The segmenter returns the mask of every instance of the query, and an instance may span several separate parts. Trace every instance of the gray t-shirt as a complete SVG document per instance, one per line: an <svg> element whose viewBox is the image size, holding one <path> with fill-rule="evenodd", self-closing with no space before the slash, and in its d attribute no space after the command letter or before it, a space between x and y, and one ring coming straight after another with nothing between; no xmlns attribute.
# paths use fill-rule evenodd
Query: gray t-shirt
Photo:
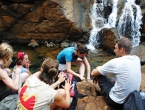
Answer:
<svg viewBox="0 0 145 110"><path fill-rule="evenodd" d="M139 57L135 56L136 55L130 56L132 55L127 55L122 57L116 58L115 58L109 61L102 66L97 68L102 75L113 74L116 76L116 81L114 87L113 86L109 94L110 98L117 103L121 104L124 103L124 102L126 98L129 94L130 93L135 90L139 90L140 85L141 81L141 68L140 61Z"/></svg>

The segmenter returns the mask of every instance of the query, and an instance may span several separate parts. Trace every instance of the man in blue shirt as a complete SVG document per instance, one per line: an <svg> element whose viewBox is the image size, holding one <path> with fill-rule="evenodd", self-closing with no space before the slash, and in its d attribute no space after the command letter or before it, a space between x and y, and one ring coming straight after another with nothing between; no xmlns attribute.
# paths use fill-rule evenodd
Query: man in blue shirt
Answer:
<svg viewBox="0 0 145 110"><path fill-rule="evenodd" d="M59 70L62 71L67 71L67 72L72 74L77 77L78 77L82 80L85 80L84 76L85 70L85 65L87 69L87 80L90 80L90 65L86 57L84 57L88 54L88 50L86 46L82 44L78 43L77 46L78 47L69 47L64 49L58 54L57 58L59 65ZM80 66L79 71L80 74L77 73L72 70L71 67L72 64L77 65L79 65Z"/></svg>

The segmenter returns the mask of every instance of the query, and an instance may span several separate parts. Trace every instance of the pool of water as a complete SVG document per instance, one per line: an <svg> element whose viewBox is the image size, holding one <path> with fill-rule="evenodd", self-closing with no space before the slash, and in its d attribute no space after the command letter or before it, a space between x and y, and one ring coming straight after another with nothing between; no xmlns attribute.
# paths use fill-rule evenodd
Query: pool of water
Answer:
<svg viewBox="0 0 145 110"><path fill-rule="evenodd" d="M61 45L58 45L54 47L46 47L45 45L41 45L37 47L33 48L34 47L29 47L26 43L26 45L19 44L15 44L11 46L13 47L15 53L14 56L14 58L12 64L11 63L10 68L13 68L15 64L15 59L16 53L20 51L25 52L27 53L31 62L30 70L32 74L33 73L39 70L40 67L43 61L46 57L50 57L51 58L56 59L56 58L58 54L62 49L60 46ZM95 66L99 66L103 64L109 60L115 57L114 55L107 53L106 53L102 50L100 49L97 54L92 55L88 54L87 58L91 66L91 70L95 68L97 67ZM74 71L78 71L78 67L76 66L72 66L72 68Z"/></svg>

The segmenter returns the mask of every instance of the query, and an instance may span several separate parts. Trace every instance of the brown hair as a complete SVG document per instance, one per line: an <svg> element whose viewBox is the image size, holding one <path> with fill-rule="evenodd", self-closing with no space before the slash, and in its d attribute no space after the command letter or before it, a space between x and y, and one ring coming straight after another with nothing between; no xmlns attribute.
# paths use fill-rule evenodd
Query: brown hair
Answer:
<svg viewBox="0 0 145 110"><path fill-rule="evenodd" d="M5 66L8 67L11 62L11 60L13 56L13 49L8 43L4 42L0 44L0 59L3 59L5 63Z"/></svg>
<svg viewBox="0 0 145 110"><path fill-rule="evenodd" d="M77 43L77 46L76 51L78 52L79 50L80 54L88 54L88 50L86 46L80 43Z"/></svg>
<svg viewBox="0 0 145 110"><path fill-rule="evenodd" d="M116 41L116 42L118 45L119 49L122 48L124 49L127 54L130 54L132 47L132 43L130 39L125 37L123 38Z"/></svg>
<svg viewBox="0 0 145 110"><path fill-rule="evenodd" d="M51 84L53 80L54 76L56 76L58 72L58 62L57 61L50 58L46 58L43 62L42 64L42 68L43 70L40 75L39 77L40 79L41 80L48 84L48 83Z"/></svg>

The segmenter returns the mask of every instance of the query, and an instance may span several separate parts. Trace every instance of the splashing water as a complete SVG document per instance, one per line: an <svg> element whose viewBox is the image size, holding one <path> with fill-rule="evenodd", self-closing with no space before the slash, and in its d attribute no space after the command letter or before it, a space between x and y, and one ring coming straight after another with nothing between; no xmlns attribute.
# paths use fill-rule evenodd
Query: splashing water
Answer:
<svg viewBox="0 0 145 110"><path fill-rule="evenodd" d="M140 6L139 6L135 4L135 0L127 0L125 4L125 6L123 10L123 12L119 20L119 22L117 28L118 31L121 38L124 36L130 38L132 41L133 47L138 46L140 42L140 38L141 34L139 30L141 27L140 25L142 24L141 17L142 19L142 15L141 11ZM134 9L137 12L135 13L134 14Z"/></svg>
<svg viewBox="0 0 145 110"><path fill-rule="evenodd" d="M106 20L104 19L103 14L104 9L103 2L101 3L97 3L96 0L95 1L93 5L92 14L91 18L92 16L92 27L93 27L91 31L89 42L89 44L87 44L88 49L90 49L94 54L95 46L99 44L98 40L100 40L97 38L100 38L95 36L97 36L99 31L104 27L105 27Z"/></svg>
<svg viewBox="0 0 145 110"><path fill-rule="evenodd" d="M135 0L127 0L123 9L123 11L118 23L119 24L116 24L117 18L117 8L118 0L114 0L112 1L113 5L112 7L112 11L108 18L108 23L107 20L104 18L103 13L104 9L104 5L107 5L107 1L106 0L102 0L102 2L101 3L97 3L96 0L95 0L93 6L91 15L92 21L92 28L89 40L89 44L87 44L87 47L93 52L98 52L95 49L96 45L99 45L99 38L98 33L101 29L106 28L110 28L114 27L117 28L119 34L121 38L126 35L126 32L128 32L128 28L130 28L130 34L133 44L133 46L135 46L139 45L140 39L140 35L139 29L141 28L140 26L142 23L141 19L142 17L141 10L139 6L135 4ZM134 15L133 10L132 4L136 10L136 12ZM127 25L130 23L130 26Z"/></svg>
<svg viewBox="0 0 145 110"><path fill-rule="evenodd" d="M100 44L99 43L98 41L99 39L98 33L101 29L106 28L110 28L115 26L116 24L117 8L117 6L118 0L114 0L113 3L112 13L110 15L108 19L108 23L107 21L104 17L103 14L104 8L104 4L107 5L107 4L106 0L102 0L102 2L101 3L97 3L96 0L95 0L93 5L92 12L92 27L93 27L91 31L89 42L90 43L86 46L90 49L90 51L91 49L94 54L95 47ZM97 52L96 50L95 52Z"/></svg>

